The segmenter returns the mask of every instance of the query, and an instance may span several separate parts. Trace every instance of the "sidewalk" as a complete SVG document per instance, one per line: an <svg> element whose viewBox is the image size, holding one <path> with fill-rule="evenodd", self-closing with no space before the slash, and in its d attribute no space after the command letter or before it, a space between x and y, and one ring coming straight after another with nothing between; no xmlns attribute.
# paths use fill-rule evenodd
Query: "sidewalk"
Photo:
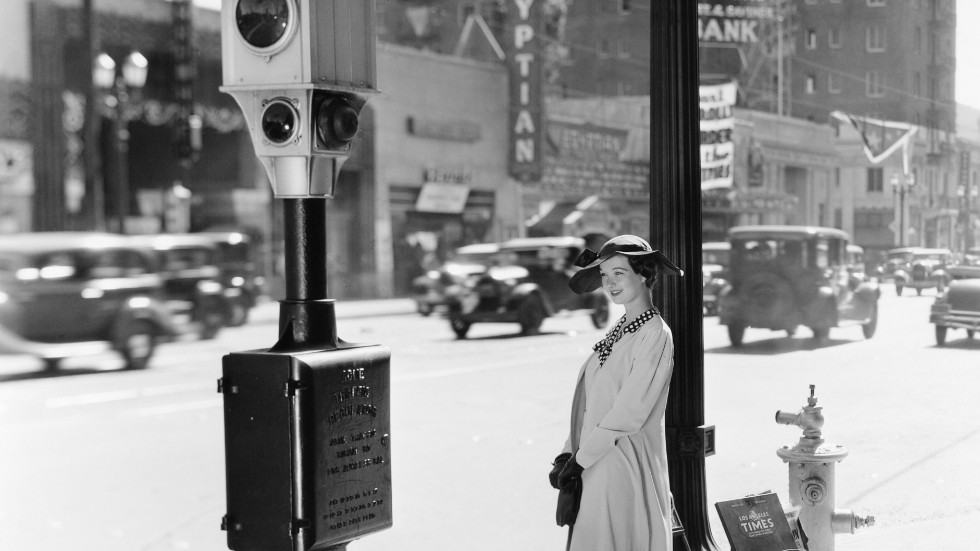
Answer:
<svg viewBox="0 0 980 551"><path fill-rule="evenodd" d="M384 316L417 314L416 306L414 300L407 298L395 298L397 299L337 300L335 304L336 315L338 319L346 319L377 316ZM249 324L278 324L280 304L277 299L269 298L263 298L249 314Z"/></svg>

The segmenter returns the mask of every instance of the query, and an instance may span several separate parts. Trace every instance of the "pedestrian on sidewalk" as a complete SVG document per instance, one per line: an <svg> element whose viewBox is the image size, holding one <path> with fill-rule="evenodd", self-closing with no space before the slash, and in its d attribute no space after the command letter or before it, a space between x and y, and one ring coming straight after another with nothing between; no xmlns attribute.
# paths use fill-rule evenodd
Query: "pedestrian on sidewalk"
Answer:
<svg viewBox="0 0 980 551"><path fill-rule="evenodd" d="M664 416L673 364L673 336L651 299L659 273L678 275L683 274L661 251L653 250L647 241L634 235L621 235L606 242L597 254L587 248L575 263L583 268L572 276L568 285L579 295L602 287L614 303L625 307L624 315L593 350L579 372L572 408L570 432L563 451L556 459L549 480L559 491L558 525L569 525L568 551L672 551L671 506L665 437Z"/></svg>

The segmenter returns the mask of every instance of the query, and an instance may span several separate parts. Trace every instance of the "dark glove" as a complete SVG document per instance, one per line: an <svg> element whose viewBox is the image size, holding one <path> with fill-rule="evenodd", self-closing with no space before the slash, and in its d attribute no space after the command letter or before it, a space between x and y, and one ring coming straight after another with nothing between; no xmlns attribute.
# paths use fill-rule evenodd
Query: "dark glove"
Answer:
<svg viewBox="0 0 980 551"><path fill-rule="evenodd" d="M568 459L558 476L558 488L563 489L570 488L573 482L581 479L581 474L584 468L577 463L574 455Z"/></svg>
<svg viewBox="0 0 980 551"><path fill-rule="evenodd" d="M553 463L553 468L549 474L549 481L553 488L559 489L558 482L558 478L559 474L566 463L571 457L571 453L563 453L556 457Z"/></svg>

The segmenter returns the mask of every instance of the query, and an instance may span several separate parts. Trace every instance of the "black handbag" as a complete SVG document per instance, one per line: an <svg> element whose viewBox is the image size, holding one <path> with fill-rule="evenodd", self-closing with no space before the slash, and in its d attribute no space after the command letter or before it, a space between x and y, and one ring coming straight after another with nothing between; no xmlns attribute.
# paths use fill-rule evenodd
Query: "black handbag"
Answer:
<svg viewBox="0 0 980 551"><path fill-rule="evenodd" d="M577 478L566 489L560 489L557 504L556 519L558 526L574 525L578 513L582 494L582 482L581 478Z"/></svg>

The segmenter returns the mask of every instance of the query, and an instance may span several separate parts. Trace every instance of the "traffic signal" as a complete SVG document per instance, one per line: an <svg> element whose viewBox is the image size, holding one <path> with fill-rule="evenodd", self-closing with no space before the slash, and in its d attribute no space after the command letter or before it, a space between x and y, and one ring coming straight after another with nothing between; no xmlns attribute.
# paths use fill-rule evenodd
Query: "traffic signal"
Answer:
<svg viewBox="0 0 980 551"><path fill-rule="evenodd" d="M222 36L223 90L233 96L241 108L248 124L256 154L267 169L276 197L332 197L339 170L351 151L351 144L358 130L360 112L370 94L376 93L375 9L373 0L222 0Z"/></svg>

